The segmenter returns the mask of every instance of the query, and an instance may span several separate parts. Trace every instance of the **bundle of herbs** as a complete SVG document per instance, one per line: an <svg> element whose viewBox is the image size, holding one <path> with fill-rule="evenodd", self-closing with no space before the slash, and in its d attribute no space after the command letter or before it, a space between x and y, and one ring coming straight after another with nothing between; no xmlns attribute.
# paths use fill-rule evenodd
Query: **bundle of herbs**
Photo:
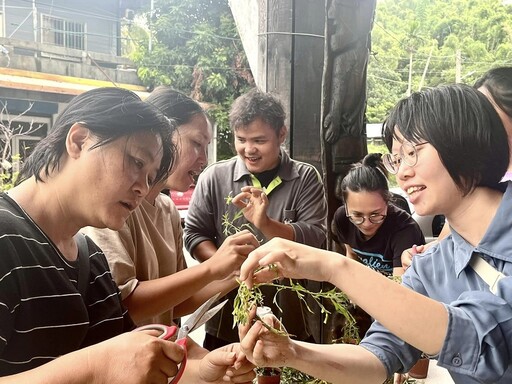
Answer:
<svg viewBox="0 0 512 384"><path fill-rule="evenodd" d="M307 295L318 305L325 324L332 313L324 304L324 299L330 303L329 307L344 317L345 323L343 330L343 340L351 340L359 343L360 338L356 322L350 310L353 306L347 296L337 288L324 291L310 291L296 281L289 279L289 285L280 283L276 280L270 282L255 284L250 290L244 282L239 282L238 292L234 302L233 316L234 320L234 326L241 325L247 325L251 308L262 306L264 301L264 297L260 287L265 286L276 287L276 292L273 301L277 308L281 310L276 299L278 293L284 290L290 290L296 293L309 312L315 313L306 300ZM226 205L231 206L222 217L222 223L224 234L228 236L244 229L254 232L251 224L243 221L243 209L233 213L231 202L233 197L231 192L225 199ZM294 369L284 366L281 370L281 383L294 383L327 384L327 383ZM284 329L275 329L256 316L256 321L260 321L267 329L280 335L288 335ZM277 267L273 265L266 267L271 270ZM261 371L265 368L261 367L256 369ZM276 277L279 275L276 268Z"/></svg>

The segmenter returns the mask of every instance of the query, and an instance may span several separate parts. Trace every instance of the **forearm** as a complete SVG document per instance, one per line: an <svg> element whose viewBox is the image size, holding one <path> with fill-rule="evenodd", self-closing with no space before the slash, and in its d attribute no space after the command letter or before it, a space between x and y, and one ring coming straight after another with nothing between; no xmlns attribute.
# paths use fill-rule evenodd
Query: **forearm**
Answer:
<svg viewBox="0 0 512 384"><path fill-rule="evenodd" d="M338 256L337 258L331 257L328 268L325 272L326 276L330 276L328 281L335 285L347 294L349 298L400 338L423 352L434 355L440 351L445 339L448 325L448 314L443 304L422 295L402 286L365 266L350 259Z"/></svg>
<svg viewBox="0 0 512 384"><path fill-rule="evenodd" d="M207 260L213 256L216 252L218 248L217 247L214 243L213 241L207 240L208 241L204 241L200 242L197 246L195 246L191 253L194 258L200 262L203 262Z"/></svg>
<svg viewBox="0 0 512 384"><path fill-rule="evenodd" d="M267 219L259 223L255 224L258 229L262 232L267 240L269 240L275 237L278 237L294 241L295 239L295 234L294 230L291 226L272 219L268 217L265 218Z"/></svg>
<svg viewBox="0 0 512 384"><path fill-rule="evenodd" d="M0 378L0 384L60 384L102 384L98 377L94 377L93 372L90 368L87 349L67 354L56 359L37 368L17 374Z"/></svg>
<svg viewBox="0 0 512 384"><path fill-rule="evenodd" d="M286 365L304 372L316 378L319 378L333 384L340 383L362 384L373 383L380 384L384 382L386 378L386 371L383 365L377 357L365 349L359 346L347 344L316 344L301 342L293 342L293 351L290 361L286 361Z"/></svg>
<svg viewBox="0 0 512 384"><path fill-rule="evenodd" d="M168 276L153 280L144 281L140 281L135 289L123 302L129 310L130 315L135 322L138 323L165 312L170 309L179 305L187 300L207 284L217 278L209 263L202 263L197 265L190 267ZM174 314L177 317L182 315Z"/></svg>

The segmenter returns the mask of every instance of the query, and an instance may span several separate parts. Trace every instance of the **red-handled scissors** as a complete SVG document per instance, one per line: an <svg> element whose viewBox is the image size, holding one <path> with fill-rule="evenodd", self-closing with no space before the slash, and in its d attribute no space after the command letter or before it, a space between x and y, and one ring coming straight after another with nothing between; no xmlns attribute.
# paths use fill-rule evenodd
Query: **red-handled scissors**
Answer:
<svg viewBox="0 0 512 384"><path fill-rule="evenodd" d="M139 327L134 331L155 330L163 332L158 337L162 339L167 340L172 337L178 332L176 343L184 348L185 354L177 374L170 382L170 384L174 384L178 383L185 369L187 358L186 340L189 333L193 331L202 325L210 319L225 305L228 300L225 300L212 308L210 308L217 300L220 294L221 293L217 293L200 306L194 313L192 313L182 326L178 330L178 326L168 326L160 324L152 324Z"/></svg>

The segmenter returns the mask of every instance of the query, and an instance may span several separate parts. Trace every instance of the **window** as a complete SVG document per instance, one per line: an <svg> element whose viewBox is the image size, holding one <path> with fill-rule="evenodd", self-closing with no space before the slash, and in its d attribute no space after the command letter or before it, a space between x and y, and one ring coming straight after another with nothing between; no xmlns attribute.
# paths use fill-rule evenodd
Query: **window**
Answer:
<svg viewBox="0 0 512 384"><path fill-rule="evenodd" d="M60 18L58 18L48 15L42 15L42 42L75 49L85 50L85 23L76 22Z"/></svg>
<svg viewBox="0 0 512 384"><path fill-rule="evenodd" d="M7 120L1 121L3 129L0 133L0 148L2 152L0 155L0 161L8 161L12 166L12 172L19 171L19 167L30 154L33 150L38 141L40 141L42 137L46 136L50 125L50 119L46 118L26 116L17 116L9 121ZM2 154L6 144L6 136L11 137L10 144L10 148L7 152L7 158L3 158Z"/></svg>

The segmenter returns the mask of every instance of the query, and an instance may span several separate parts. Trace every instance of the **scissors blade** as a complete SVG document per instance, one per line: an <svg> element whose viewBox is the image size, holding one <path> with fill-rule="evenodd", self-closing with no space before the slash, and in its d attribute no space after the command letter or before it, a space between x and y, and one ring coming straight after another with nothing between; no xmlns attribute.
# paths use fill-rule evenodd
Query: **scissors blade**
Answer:
<svg viewBox="0 0 512 384"><path fill-rule="evenodd" d="M223 306L227 303L228 299L226 299L212 308L207 311L196 324L195 328L193 329L196 329L205 323L209 320L216 314L218 313Z"/></svg>
<svg viewBox="0 0 512 384"><path fill-rule="evenodd" d="M202 325L211 318L226 304L227 300L226 300L221 303L210 309L211 305L216 302L220 295L220 293L217 293L205 302L198 308L190 316L187 320L182 326L179 331L177 339L185 338L188 334Z"/></svg>

